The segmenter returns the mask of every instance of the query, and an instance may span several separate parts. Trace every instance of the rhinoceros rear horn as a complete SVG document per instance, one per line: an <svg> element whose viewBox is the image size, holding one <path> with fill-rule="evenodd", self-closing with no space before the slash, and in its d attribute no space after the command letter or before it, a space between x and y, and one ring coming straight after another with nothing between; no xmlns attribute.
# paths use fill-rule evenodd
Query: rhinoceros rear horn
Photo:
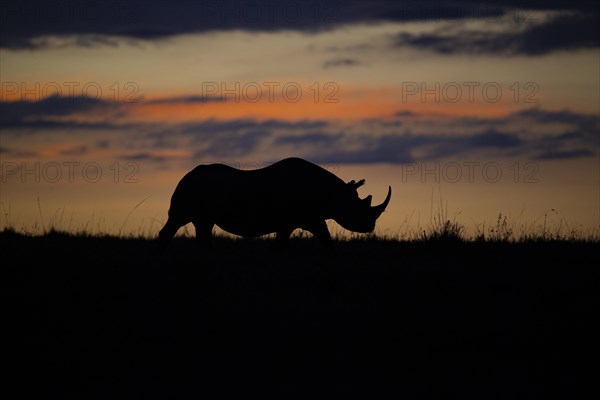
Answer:
<svg viewBox="0 0 600 400"><path fill-rule="evenodd" d="M391 186L389 186L388 189L388 193L384 202L379 205L372 207L372 208L378 217L383 211L384 211L388 205L391 198Z"/></svg>

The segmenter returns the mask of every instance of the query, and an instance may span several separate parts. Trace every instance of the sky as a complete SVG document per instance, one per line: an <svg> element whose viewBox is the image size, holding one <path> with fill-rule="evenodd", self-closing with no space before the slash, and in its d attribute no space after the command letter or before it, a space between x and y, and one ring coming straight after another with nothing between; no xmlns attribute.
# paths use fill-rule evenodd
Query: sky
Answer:
<svg viewBox="0 0 600 400"><path fill-rule="evenodd" d="M54 228L66 231L155 236L166 220L170 197L179 179L198 164L220 162L245 170L260 168L285 157L296 156L317 163L346 181L366 178L360 196L373 195L375 203L383 200L390 185L394 192L389 207L377 222L377 234L395 236L412 235L430 227L440 217L461 223L468 234L487 233L504 217L516 233L545 229L550 231L596 233L600 230L600 36L599 9L591 2L495 2L491 3L359 1L150 1L66 2L10 1L3 5L0 28L0 226L38 233ZM344 230L330 221L331 230L344 235ZM179 234L193 233L188 225Z"/></svg>

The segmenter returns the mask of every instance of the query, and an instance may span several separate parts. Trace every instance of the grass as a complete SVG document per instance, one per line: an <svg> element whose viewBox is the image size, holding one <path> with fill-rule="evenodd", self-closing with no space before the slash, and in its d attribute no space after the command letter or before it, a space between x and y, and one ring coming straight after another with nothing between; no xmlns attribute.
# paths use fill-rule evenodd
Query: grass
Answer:
<svg viewBox="0 0 600 400"><path fill-rule="evenodd" d="M522 222L523 212L514 220L499 212L494 225L477 224L473 233L469 234L466 226L459 221L460 211L456 212L450 218L448 210L448 203L439 198L434 212L434 200L432 191L430 218L429 222L425 227L412 223L413 213L407 216L395 232L363 234L346 231L332 221L327 221L330 232L335 241L369 241L406 242L410 243L429 242L456 243L465 242L521 243L547 241L583 242L600 243L600 226L591 230L570 226L557 209L550 209L530 222ZM128 213L121 224L115 224L111 227L107 227L104 219L93 212L89 220L79 227L73 227L73 216L65 223L65 207L57 209L49 218L44 213L38 196L37 201L39 220L29 227L23 226L17 228L11 214L10 206L0 202L0 234L31 236L43 236L47 235L84 238L101 237L148 240L156 238L165 221L149 218L149 225L143 225L134 230L126 231L126 227L130 217L148 198L139 201ZM175 238L195 238L194 227L189 224L181 227ZM309 232L299 229L292 234L292 239L307 239L313 236ZM215 236L234 240L241 239L217 228L212 232ZM274 238L275 234L269 234L257 240L268 240Z"/></svg>
<svg viewBox="0 0 600 400"><path fill-rule="evenodd" d="M438 213L425 228L409 228L404 226L397 233L363 234L349 232L332 223L328 224L331 234L335 241L349 241L376 240L392 242L406 242L410 243L427 242L467 243L471 242L518 243L542 241L589 242L600 243L600 228L588 232L582 228L572 227L562 218L555 224L548 224L548 215L557 211L549 210L540 221L537 220L529 224L517 224L500 212L493 226L477 225L474 234L469 235L465 226L458 221L456 216L449 220L445 212ZM126 239L143 239L150 240L157 237L161 221L153 221L154 229L142 227L135 231L124 233L125 221L115 232L104 228L99 223L94 225L94 218L79 228L61 228L61 215L47 223L36 223L30 227L15 228L8 220L0 230L0 234L17 234L25 236L35 236L58 235L74 237L106 237ZM194 238L195 234L192 225L186 225L179 230L175 238ZM312 233L299 229L292 234L292 239L311 239ZM215 228L214 236L235 240L240 238ZM274 233L257 239L268 240L274 238Z"/></svg>
<svg viewBox="0 0 600 400"><path fill-rule="evenodd" d="M41 212L37 233L5 226L0 233L3 293L8 306L3 319L8 333L16 333L6 343L28 343L15 362L6 360L11 370L37 384L18 387L24 398L138 398L150 399L243 398L254 392L277 398L347 397L374 398L454 398L463 400L489 398L546 398L548 393L570 399L580 384L579 361L597 339L598 236L571 230L566 224L550 224L548 216L526 227L500 214L493 226L481 227L477 235L469 237L456 216L449 218L445 204L424 229L402 228L402 234L376 235L350 235L332 226L336 242L331 251L322 251L306 231L297 231L286 252L273 252L270 240L216 237L213 252L200 252L191 231L184 229L164 253L158 252L147 234L108 234L85 227L68 231L56 228L62 213L49 218Z"/></svg>

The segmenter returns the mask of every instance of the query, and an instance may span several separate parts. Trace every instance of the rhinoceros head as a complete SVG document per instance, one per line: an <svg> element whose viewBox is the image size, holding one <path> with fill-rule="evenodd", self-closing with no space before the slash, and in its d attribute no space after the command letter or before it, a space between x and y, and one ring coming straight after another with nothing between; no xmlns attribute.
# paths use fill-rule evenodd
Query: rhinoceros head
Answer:
<svg viewBox="0 0 600 400"><path fill-rule="evenodd" d="M387 206L391 198L391 187L388 187L388 193L385 200L380 204L376 206L371 206L372 196L370 195L361 200L356 190L365 183L364 179L357 182L353 180L345 184L345 189L344 198L338 206L335 220L344 228L351 231L363 233L373 232L376 221Z"/></svg>

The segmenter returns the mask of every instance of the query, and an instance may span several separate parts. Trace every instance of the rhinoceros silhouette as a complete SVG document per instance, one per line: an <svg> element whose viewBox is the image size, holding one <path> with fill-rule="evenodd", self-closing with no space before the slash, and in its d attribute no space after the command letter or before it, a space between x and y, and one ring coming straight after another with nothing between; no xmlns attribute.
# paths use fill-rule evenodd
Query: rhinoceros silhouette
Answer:
<svg viewBox="0 0 600 400"><path fill-rule="evenodd" d="M285 243L294 230L300 228L325 241L332 241L325 220L332 219L349 231L364 233L372 232L379 217L386 208L391 198L391 186L383 203L371 207L372 195L360 200L357 190L366 180L345 182L334 174L315 164L301 158L287 158L260 169L243 171L223 164L211 164L197 166L180 180L172 196L167 221L159 233L159 242L164 245L168 244L180 227L191 222L195 227L197 240L208 245L215 225L232 234L244 237L257 237L276 232L276 242Z"/></svg>

